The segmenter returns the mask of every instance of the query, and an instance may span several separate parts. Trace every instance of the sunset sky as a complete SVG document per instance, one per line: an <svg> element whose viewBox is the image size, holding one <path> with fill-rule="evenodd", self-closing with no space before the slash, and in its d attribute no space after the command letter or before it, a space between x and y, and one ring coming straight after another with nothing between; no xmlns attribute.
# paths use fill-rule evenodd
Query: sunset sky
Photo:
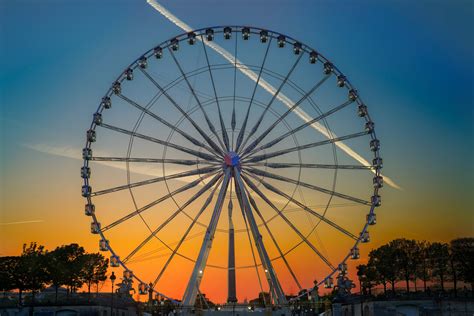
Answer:
<svg viewBox="0 0 474 316"><path fill-rule="evenodd" d="M195 28L219 25L246 25L265 28L291 36L316 49L330 59L345 73L361 94L368 107L382 145L383 170L401 189L385 186L382 190L383 205L377 211L377 225L370 229L371 242L361 247L361 262L365 261L369 250L398 237L443 241L474 234L473 191L473 139L474 9L471 1L357 1L340 1L333 3L326 1L206 1L160 1L168 10ZM51 249L63 244L78 243L91 252L97 252L98 236L90 234L90 218L84 215L84 200L79 192L83 181L79 176L85 133L101 98L125 67L155 45L183 32L144 1L26 1L0 1L0 186L0 256L19 254L23 243L35 241ZM175 264L174 273L163 279L162 291L179 298L191 265L181 258ZM293 254L295 267L307 288L323 274L301 248ZM322 227L320 234L325 251L334 259L346 253L349 247L346 241ZM141 240L147 235L140 229L131 226L109 239L125 252L131 250L131 239ZM254 275L243 271L238 280L238 299L254 298L258 291ZM366 212L349 206L338 210L346 213L333 213L332 219L346 225L364 223ZM123 169L102 165L97 173L108 187L120 184ZM145 280L153 280L164 258L136 262L134 270L143 272ZM217 301L225 301L226 293L219 290L225 283L204 281L202 291ZM224 233L213 247L219 249L208 259L215 264L226 264L226 241ZM103 207L115 210L117 205L127 211L128 196L118 196L113 200L103 201ZM206 278L225 279L225 270L209 269ZM250 254L243 241L240 251L244 264L250 262ZM287 275L282 275L285 291L297 292ZM347 185L357 191L358 178L349 175ZM163 232L171 243L179 237L179 231ZM186 246L190 255L200 244L200 237ZM136 179L150 178L150 172L136 172ZM122 113L113 118L127 122L128 114ZM296 240L285 233L289 247ZM156 243L149 245L148 251L154 251L160 246ZM305 221L292 212L295 222ZM276 222L275 229L286 230ZM109 145L120 147L113 140Z"/></svg>

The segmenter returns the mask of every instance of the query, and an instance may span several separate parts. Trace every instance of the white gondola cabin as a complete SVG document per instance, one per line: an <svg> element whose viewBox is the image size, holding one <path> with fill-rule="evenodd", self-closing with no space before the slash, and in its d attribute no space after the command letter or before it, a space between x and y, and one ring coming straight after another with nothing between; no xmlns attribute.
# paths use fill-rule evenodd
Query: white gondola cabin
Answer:
<svg viewBox="0 0 474 316"><path fill-rule="evenodd" d="M102 225L98 222L92 222L91 225L91 233L94 234L99 234L101 226Z"/></svg>
<svg viewBox="0 0 474 316"><path fill-rule="evenodd" d="M138 287L138 291L139 295L144 295L148 294L148 286L147 284L142 282L143 283L140 283Z"/></svg>
<svg viewBox="0 0 474 316"><path fill-rule="evenodd" d="M260 30L260 40L262 43L266 43L268 39L268 32L266 30L262 30L261 32Z"/></svg>
<svg viewBox="0 0 474 316"><path fill-rule="evenodd" d="M118 256L112 255L110 258L110 266L113 267L119 267L120 263L119 258Z"/></svg>
<svg viewBox="0 0 474 316"><path fill-rule="evenodd" d="M379 195L375 195L371 197L371 201L372 205L376 206L377 207L381 205L381 197Z"/></svg>
<svg viewBox="0 0 474 316"><path fill-rule="evenodd" d="M85 215L88 216L92 216L95 212L95 205L93 204L87 203L85 206Z"/></svg>
<svg viewBox="0 0 474 316"><path fill-rule="evenodd" d="M382 188L383 186L383 177L381 176L376 176L373 178L373 182L374 188Z"/></svg>
<svg viewBox="0 0 474 316"><path fill-rule="evenodd" d="M89 178L91 173L90 170L90 168L86 166L82 166L84 167L81 167L81 177L84 179Z"/></svg>
<svg viewBox="0 0 474 316"><path fill-rule="evenodd" d="M223 31L224 35L224 39L228 40L229 39L231 38L232 29L229 27L225 27Z"/></svg>
<svg viewBox="0 0 474 316"><path fill-rule="evenodd" d="M208 41L212 41L214 37L214 31L211 29L206 29L205 34L206 34L206 38Z"/></svg>
<svg viewBox="0 0 474 316"><path fill-rule="evenodd" d="M346 80L345 76L341 75L340 74L337 78L337 83L338 87L344 87Z"/></svg>
<svg viewBox="0 0 474 316"><path fill-rule="evenodd" d="M196 42L196 34L193 32L189 32L188 35L188 44L190 45L194 45Z"/></svg>
<svg viewBox="0 0 474 316"><path fill-rule="evenodd" d="M85 197L89 197L91 193L92 189L91 190L91 186L87 185L83 185L82 188L82 196Z"/></svg>
<svg viewBox="0 0 474 316"><path fill-rule="evenodd" d="M161 47L158 47L154 48L154 55L156 59L161 59L163 55L163 51Z"/></svg>
<svg viewBox="0 0 474 316"><path fill-rule="evenodd" d="M101 106L105 108L106 109L110 109L111 107L111 101L110 97L106 96L107 97L103 97L101 102Z"/></svg>
<svg viewBox="0 0 474 316"><path fill-rule="evenodd" d="M133 69L129 68L124 72L126 73L124 73L127 80L129 81L133 80Z"/></svg>
<svg viewBox="0 0 474 316"><path fill-rule="evenodd" d="M143 56L138 60L138 64L141 69L146 69L147 67L147 60L145 56Z"/></svg>
<svg viewBox="0 0 474 316"><path fill-rule="evenodd" d="M333 279L334 278L330 277L326 279L325 278L324 284L324 288L332 288L334 284Z"/></svg>
<svg viewBox="0 0 474 316"><path fill-rule="evenodd" d="M356 247L351 249L351 254L350 252L351 259L355 260L360 258L360 252L358 247Z"/></svg>
<svg viewBox="0 0 474 316"><path fill-rule="evenodd" d="M309 60L311 64L315 64L317 60L318 56L318 55L316 51L313 51L310 53Z"/></svg>
<svg viewBox="0 0 474 316"><path fill-rule="evenodd" d="M283 48L285 45L286 39L284 35L279 35L277 39L277 43L278 47Z"/></svg>
<svg viewBox="0 0 474 316"><path fill-rule="evenodd" d="M242 37L244 40L248 40L250 36L250 28L246 27L245 26L242 30Z"/></svg>
<svg viewBox="0 0 474 316"><path fill-rule="evenodd" d="M99 250L102 251L108 251L108 240L102 239L99 242Z"/></svg>
<svg viewBox="0 0 474 316"><path fill-rule="evenodd" d="M115 94L120 94L121 92L121 83L119 82L115 82L113 85L112 89Z"/></svg>
<svg viewBox="0 0 474 316"><path fill-rule="evenodd" d="M360 239L362 243L368 243L370 240L370 236L368 231L367 230L365 231L361 234L361 239Z"/></svg>
<svg viewBox="0 0 474 316"><path fill-rule="evenodd" d="M96 134L95 130L88 130L87 133L87 140L90 142L95 142L96 140Z"/></svg>
<svg viewBox="0 0 474 316"><path fill-rule="evenodd" d="M374 213L369 213L368 215L367 213L366 219L368 224L371 225L375 225L376 223L376 214Z"/></svg>

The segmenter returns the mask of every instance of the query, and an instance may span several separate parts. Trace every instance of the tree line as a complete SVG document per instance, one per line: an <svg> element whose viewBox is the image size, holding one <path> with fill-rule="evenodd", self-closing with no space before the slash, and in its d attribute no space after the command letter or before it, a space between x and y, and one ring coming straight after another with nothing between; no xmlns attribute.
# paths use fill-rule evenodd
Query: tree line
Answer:
<svg viewBox="0 0 474 316"><path fill-rule="evenodd" d="M18 290L19 294L19 303L22 304L22 295L24 291L31 291L34 300L34 294L48 286L53 286L55 289L55 300L57 304L58 290L61 286L66 286L68 295L75 292L85 284L90 295L92 284L98 286L99 282L107 280L106 274L108 266L108 259L99 253L86 253L84 248L75 243L68 245L63 245L58 247L52 251L48 251L42 246L34 242L28 245L24 244L22 252L20 256L8 256L0 257L0 283L2 291Z"/></svg>
<svg viewBox="0 0 474 316"><path fill-rule="evenodd" d="M393 240L387 244L373 250L369 254L368 264L357 266L357 273L359 280L361 292L371 294L371 289L378 285L383 285L384 294L387 294L387 287L391 287L392 292L395 293L395 284L401 282L405 285L406 291L410 293L410 284L413 284L414 290L418 290L418 281L422 282L424 291L431 291L429 285L437 284L443 293L445 289L445 282L452 281L454 295L457 297L458 283L471 284L471 290L474 291L474 238L460 238L452 240L448 243L420 241L401 238Z"/></svg>

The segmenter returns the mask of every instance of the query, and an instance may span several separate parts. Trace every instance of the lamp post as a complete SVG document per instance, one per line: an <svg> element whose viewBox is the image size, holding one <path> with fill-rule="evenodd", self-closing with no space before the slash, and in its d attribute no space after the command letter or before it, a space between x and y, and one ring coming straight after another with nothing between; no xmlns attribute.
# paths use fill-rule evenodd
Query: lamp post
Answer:
<svg viewBox="0 0 474 316"><path fill-rule="evenodd" d="M111 283L112 283L111 298L111 316L113 315L113 304L114 288L114 283L116 279L116 277L114 273L113 271L110 277Z"/></svg>

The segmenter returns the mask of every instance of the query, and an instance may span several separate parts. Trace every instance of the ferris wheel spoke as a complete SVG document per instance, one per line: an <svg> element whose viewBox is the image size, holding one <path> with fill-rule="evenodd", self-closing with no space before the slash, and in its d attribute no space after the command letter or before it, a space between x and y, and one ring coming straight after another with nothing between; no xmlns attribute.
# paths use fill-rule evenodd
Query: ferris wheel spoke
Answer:
<svg viewBox="0 0 474 316"><path fill-rule="evenodd" d="M257 261L254 248L250 234L248 222L244 211L244 205L243 203L241 194L240 189L237 184L235 186L236 196L241 210L245 225L245 228L251 252L255 270L260 288L260 289L262 293L264 292L260 275L258 268L259 266L264 264L258 264ZM266 303L264 297L264 305L268 304ZM269 285L272 282L268 282Z"/></svg>
<svg viewBox="0 0 474 316"><path fill-rule="evenodd" d="M127 162L150 163L155 163L174 164L191 166L192 165L217 165L221 163L207 161L203 160L197 160L175 159L171 159L149 158L144 158L136 157L138 158L128 157L104 157L94 156L96 157L91 157L90 161L107 162Z"/></svg>
<svg viewBox="0 0 474 316"><path fill-rule="evenodd" d="M194 305L200 283L202 279L214 238L215 233L228 187L231 176L231 171L229 167L225 171L224 179L220 189L219 193L211 218L207 231L202 243L198 257L196 261L190 278L183 297L182 301L185 306L190 306Z"/></svg>
<svg viewBox="0 0 474 316"><path fill-rule="evenodd" d="M104 232L130 219L138 215L156 205L180 193L184 192L193 188L199 184L203 180L213 175L214 174L206 174L198 179L191 182L177 189L172 192L165 195L142 207L115 221L101 229L101 232Z"/></svg>
<svg viewBox="0 0 474 316"><path fill-rule="evenodd" d="M218 97L215 84L214 79L209 61L209 59L206 47L205 42L202 35L201 36L201 41L205 55L209 73L212 85L215 98L217 107L220 124L221 128L221 132L225 147L227 152L230 151L229 139L224 121L222 117L222 115Z"/></svg>
<svg viewBox="0 0 474 316"><path fill-rule="evenodd" d="M288 183L292 183L313 190L327 194L332 196L336 196L340 198L352 201L360 204L367 205L371 205L371 202L348 195L344 194L331 190L326 189L318 186L289 178L282 176L266 171L250 167L247 170L251 173L262 176Z"/></svg>
<svg viewBox="0 0 474 316"><path fill-rule="evenodd" d="M307 238L283 213L280 209L279 210L256 185L243 173L242 177L249 187L253 190L280 216L301 239L301 240L305 242L312 251L327 265L332 269L334 269L334 266ZM323 220L326 218L313 211L314 215L319 218Z"/></svg>
<svg viewBox="0 0 474 316"><path fill-rule="evenodd" d="M217 158L208 154L201 152L179 145L172 143L168 141L165 141L149 136L138 133L125 129L110 125L103 123L100 126L117 132L136 137L165 146L171 147L178 150L206 160L214 161L218 162Z"/></svg>
<svg viewBox="0 0 474 316"><path fill-rule="evenodd" d="M237 36L235 36L234 63L234 67L233 88L233 105L231 121L232 134L231 147L233 151L234 149L234 138L236 123L235 102L236 104L236 93L237 73L237 53L238 43Z"/></svg>
<svg viewBox="0 0 474 316"><path fill-rule="evenodd" d="M151 184L170 180L174 179L178 179L197 175L211 173L217 170L220 167L207 167L203 168L195 169L192 170L170 175L159 177L137 182L119 186L107 189L94 192L91 193L91 197L97 196L110 193L142 186Z"/></svg>
<svg viewBox="0 0 474 316"><path fill-rule="evenodd" d="M244 185L241 178L239 169L235 168L234 171L234 180L239 191L243 205L243 209L248 220L250 225L250 230L253 236L254 241L261 261L265 269L265 274L269 284L275 293L275 298L278 304L284 305L287 301L270 259L266 250L264 246L262 237L259 231L258 226L256 222L247 196L245 193Z"/></svg>
<svg viewBox="0 0 474 316"><path fill-rule="evenodd" d="M310 214L316 217L322 221L336 229L350 238L354 240L358 240L358 236L357 236L330 220L324 216L313 210L304 204L295 199L289 195L280 190L263 180L259 180L256 176L252 174L247 172L248 175L261 183L264 187L278 195L283 197L295 204ZM254 189L255 185L251 188ZM261 192L260 190L257 191ZM267 198L264 199L268 200Z"/></svg>
<svg viewBox="0 0 474 316"><path fill-rule="evenodd" d="M348 165L326 164L322 164L300 163L276 163L262 162L258 162L254 163L245 164L245 166L254 167L252 166L261 167L267 167L276 169L289 168L304 168L327 169L340 169L361 170L371 170L376 168L372 166L354 165Z"/></svg>
<svg viewBox="0 0 474 316"><path fill-rule="evenodd" d="M242 156L244 156L255 148L281 121L295 109L299 106L323 84L331 75L326 75L317 83L305 94L291 107L284 113L269 127L257 138L249 145L245 149L242 153Z"/></svg>
<svg viewBox="0 0 474 316"><path fill-rule="evenodd" d="M289 264L277 241L272 232L268 226L268 225L260 211L254 199L247 188L245 188L249 200L255 211L261 220L273 243L277 249L280 255L280 256L284 262L294 281L299 289L301 291L302 287L295 274L293 270Z"/></svg>
<svg viewBox="0 0 474 316"><path fill-rule="evenodd" d="M204 203L200 210L195 216L185 232L181 238L178 242L162 268L153 283L153 288L155 288L161 278L164 274L166 270L181 246L186 239L188 235L204 211L205 211L212 201L214 196L222 181L222 174L219 175L219 180L217 184L211 192L211 193Z"/></svg>
<svg viewBox="0 0 474 316"><path fill-rule="evenodd" d="M322 141L316 142L289 148L274 152L270 153L267 153L251 157L246 157L247 159L241 158L247 163L257 162L271 158L277 157L283 155L293 152L302 150L316 147L334 143L339 142L346 140L363 136L368 134L371 132L365 131L352 134L334 138Z"/></svg>
<svg viewBox="0 0 474 316"><path fill-rule="evenodd" d="M298 64L304 54L300 54L299 56L291 68L278 88L273 95L270 101L266 106L264 110L255 124L252 128L244 141L242 145L242 147L246 147L245 146L248 141L255 133L263 120L265 115L281 91L282 89L285 85L290 76Z"/></svg>
<svg viewBox="0 0 474 316"><path fill-rule="evenodd" d="M151 232L149 236L144 239L134 250L127 255L123 261L125 264L129 260L142 248L155 236L165 227L180 213L188 206L196 200L200 196L212 187L222 176L222 174L218 174L214 177L196 193L190 198L182 205L162 223L153 231Z"/></svg>
<svg viewBox="0 0 474 316"><path fill-rule="evenodd" d="M166 120L160 117L154 113L140 105L136 102L132 100L120 93L118 96L119 97L131 105L135 107L161 123L168 127L173 131L175 131L181 135L193 144L199 147L205 148L208 151L213 155L216 156L214 150L208 146L177 127L173 125Z"/></svg>
<svg viewBox="0 0 474 316"><path fill-rule="evenodd" d="M182 76L183 76L188 87L196 101L200 109L203 114L208 126L211 131L216 137L221 147L220 151L217 151L222 153L222 149L226 150L225 149L225 146L219 136L216 129L209 118L200 100L197 95L195 90L192 86L181 65L174 54L171 49L168 48L169 51Z"/></svg>
<svg viewBox="0 0 474 316"><path fill-rule="evenodd" d="M254 98L257 88L258 88L261 77L268 54L272 38L270 38L265 53L259 72L253 91L252 96L249 103L244 121L243 122L237 138L237 142L235 150L235 152L239 152L245 133L251 108L253 103Z"/></svg>
<svg viewBox="0 0 474 316"><path fill-rule="evenodd" d="M266 144L259 147L249 152L246 157L251 156L255 153L265 149L271 148L272 147L284 139L292 135L308 126L312 125L344 108L355 101L349 100L336 107L327 112L324 113L319 116L304 123L296 128L291 130Z"/></svg>
<svg viewBox="0 0 474 316"><path fill-rule="evenodd" d="M223 154L222 150L199 126L183 109L163 88L160 84L149 75L147 71L139 67L140 71L157 87L160 91L173 105L193 126L198 132L215 151L216 154ZM186 82L190 85L190 84L186 76L183 74ZM195 98L197 98L196 94L194 93Z"/></svg>

